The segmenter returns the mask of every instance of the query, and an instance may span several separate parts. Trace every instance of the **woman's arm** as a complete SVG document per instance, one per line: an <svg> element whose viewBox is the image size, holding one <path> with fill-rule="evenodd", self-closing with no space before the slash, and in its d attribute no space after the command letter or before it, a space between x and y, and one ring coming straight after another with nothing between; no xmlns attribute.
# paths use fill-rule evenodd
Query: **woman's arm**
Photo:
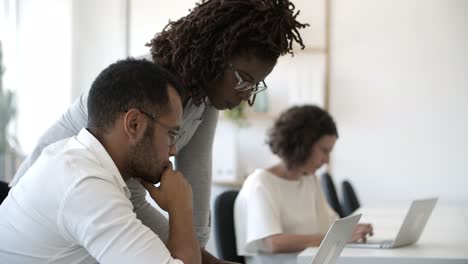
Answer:
<svg viewBox="0 0 468 264"><path fill-rule="evenodd" d="M320 245L326 234L303 235L285 234L277 234L264 238L263 241L264 245L267 250L271 253L279 253L298 252L303 250L308 247L316 247Z"/></svg>
<svg viewBox="0 0 468 264"><path fill-rule="evenodd" d="M187 180L190 184L193 192L194 222L200 246L204 247L208 240L210 233L210 199L211 187L212 165L212 148L215 129L217 124L218 112L214 107L207 105L202 116L203 120L190 140L177 154L175 158L175 167L184 174Z"/></svg>
<svg viewBox="0 0 468 264"><path fill-rule="evenodd" d="M263 239L264 246L267 251L271 253L279 253L298 252L303 250L308 247L318 247L321 243L325 236L325 234L304 235L284 234L275 234L267 237ZM368 224L359 224L354 228L352 236L351 241L356 242L361 241L365 242L367 235L373 235L372 225Z"/></svg>
<svg viewBox="0 0 468 264"><path fill-rule="evenodd" d="M128 187L131 194L130 200L134 206L133 210L136 214L138 219L146 226L150 228L153 232L157 234L160 239L165 243L167 243L169 234L169 222L167 218L146 200L146 190L136 179L131 178L125 182Z"/></svg>

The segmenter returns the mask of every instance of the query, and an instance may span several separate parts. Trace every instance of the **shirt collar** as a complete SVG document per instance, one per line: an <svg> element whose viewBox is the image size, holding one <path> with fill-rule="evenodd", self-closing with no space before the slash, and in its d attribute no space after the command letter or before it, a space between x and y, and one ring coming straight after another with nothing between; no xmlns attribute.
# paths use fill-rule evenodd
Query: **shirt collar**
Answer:
<svg viewBox="0 0 468 264"><path fill-rule="evenodd" d="M122 176L114 162L110 156L107 151L98 139L85 128L83 128L76 137L76 140L84 146L91 152L92 152L97 159L101 166L107 170L112 174L119 184L124 190L126 196L130 197L130 193L126 184Z"/></svg>

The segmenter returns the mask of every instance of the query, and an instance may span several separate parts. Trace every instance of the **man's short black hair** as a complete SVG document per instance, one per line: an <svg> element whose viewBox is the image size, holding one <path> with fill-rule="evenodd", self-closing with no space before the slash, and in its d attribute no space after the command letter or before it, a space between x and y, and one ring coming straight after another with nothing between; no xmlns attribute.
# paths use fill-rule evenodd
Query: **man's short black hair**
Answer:
<svg viewBox="0 0 468 264"><path fill-rule="evenodd" d="M88 128L96 129L97 131L104 132L113 125L118 116L132 108L135 108L150 112L154 112L152 109L156 108L157 113L152 113L156 115L164 113L168 110L168 85L173 86L182 97L180 86L171 74L161 67L149 61L131 58L129 58L112 64L102 71L94 81L89 92L87 103L88 113Z"/></svg>

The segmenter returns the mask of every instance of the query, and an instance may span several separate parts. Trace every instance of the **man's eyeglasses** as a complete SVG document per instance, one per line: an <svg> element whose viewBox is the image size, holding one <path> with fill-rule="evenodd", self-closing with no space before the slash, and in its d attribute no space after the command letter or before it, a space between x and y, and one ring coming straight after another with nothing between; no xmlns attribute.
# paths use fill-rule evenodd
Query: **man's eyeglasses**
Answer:
<svg viewBox="0 0 468 264"><path fill-rule="evenodd" d="M174 131L174 129L166 125L161 122L155 117L148 113L142 110L138 110L142 113L148 117L154 122L159 125L168 130L169 140L169 147L172 147L177 141L184 133L183 131Z"/></svg>
<svg viewBox="0 0 468 264"><path fill-rule="evenodd" d="M254 83L250 81L246 80L243 79L240 75L238 71L233 64L229 64L230 69L232 70L238 82L234 88L234 90L238 91L239 92L249 92L250 95L248 100L248 104L251 106L253 105L257 94L267 89L268 87L264 81L262 81L258 83Z"/></svg>

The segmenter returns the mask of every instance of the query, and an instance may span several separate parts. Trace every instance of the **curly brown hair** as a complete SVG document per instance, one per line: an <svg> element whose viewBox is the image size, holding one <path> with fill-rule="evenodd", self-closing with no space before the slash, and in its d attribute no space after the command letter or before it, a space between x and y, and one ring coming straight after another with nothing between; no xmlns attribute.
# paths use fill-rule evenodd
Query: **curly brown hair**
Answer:
<svg viewBox="0 0 468 264"><path fill-rule="evenodd" d="M207 84L221 78L230 58L243 54L251 55L269 61L276 61L279 56L288 53L293 54L293 42L297 42L303 50L304 45L298 30L309 25L300 23L296 19L300 12L294 12L295 6L287 0L202 0L188 15L170 23L146 45L150 47L154 61L178 76L186 90L196 104L202 103L206 97Z"/></svg>
<svg viewBox="0 0 468 264"><path fill-rule="evenodd" d="M267 143L273 153L280 157L285 163L287 169L295 168L304 164L309 157L313 145L322 137L326 135L333 135L338 137L338 133L336 125L329 113L319 107L312 105L306 105L302 106L294 106L282 113L268 133Z"/></svg>

